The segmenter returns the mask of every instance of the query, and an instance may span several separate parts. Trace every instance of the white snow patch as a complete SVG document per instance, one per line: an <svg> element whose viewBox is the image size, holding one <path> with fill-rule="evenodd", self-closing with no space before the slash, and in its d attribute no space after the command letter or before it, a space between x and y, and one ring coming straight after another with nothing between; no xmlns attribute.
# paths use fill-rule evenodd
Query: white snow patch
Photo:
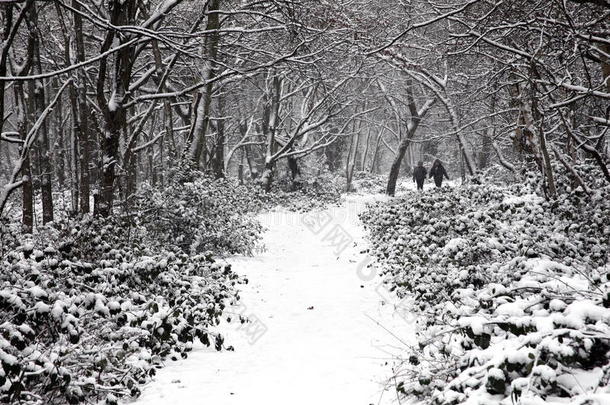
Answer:
<svg viewBox="0 0 610 405"><path fill-rule="evenodd" d="M543 201L543 198L537 195L533 194L528 194L519 196L514 195L508 196L504 198L503 203L511 205L516 205L530 203L538 203Z"/></svg>
<svg viewBox="0 0 610 405"><path fill-rule="evenodd" d="M514 316L520 316L524 315L524 311L522 307L523 302L518 302L514 303L508 303L500 305L496 308L496 313L501 315Z"/></svg>
<svg viewBox="0 0 610 405"><path fill-rule="evenodd" d="M447 243L443 249L443 253L445 254L449 254L453 252L457 252L459 249L468 244L467 240L463 238L454 238L450 240Z"/></svg>
<svg viewBox="0 0 610 405"><path fill-rule="evenodd" d="M116 91L113 91L113 92L108 102L108 110L112 112L116 111L118 108L118 104L116 95Z"/></svg>
<svg viewBox="0 0 610 405"><path fill-rule="evenodd" d="M608 308L601 307L591 300L582 300L580 301L576 301L569 305L563 313L568 317L572 317L584 322L585 320L610 322L610 309Z"/></svg>
<svg viewBox="0 0 610 405"><path fill-rule="evenodd" d="M38 286L33 286L28 289L29 293L34 297L39 298L46 298L48 293Z"/></svg>

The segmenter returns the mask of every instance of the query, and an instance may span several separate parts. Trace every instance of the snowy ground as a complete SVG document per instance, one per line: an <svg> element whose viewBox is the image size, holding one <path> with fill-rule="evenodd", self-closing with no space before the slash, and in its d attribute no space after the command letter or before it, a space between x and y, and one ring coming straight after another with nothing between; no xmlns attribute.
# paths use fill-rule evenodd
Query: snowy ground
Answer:
<svg viewBox="0 0 610 405"><path fill-rule="evenodd" d="M243 287L242 306L233 310L252 317L253 323L241 326L234 322L220 325L228 344L235 346L235 351L216 352L206 348L198 348L185 361L169 362L145 388L136 405L196 404L238 405L277 404L386 404L395 402L396 396L393 387L385 385L390 377L393 354L397 354L413 339L412 319L387 301L393 298L366 269L367 257L359 252L364 248L363 235L357 216L365 201L375 197L349 196L345 204L316 214L273 212L261 216L261 220L268 229L264 237L267 251L255 257L237 257L229 259L237 272L248 277L251 283Z"/></svg>

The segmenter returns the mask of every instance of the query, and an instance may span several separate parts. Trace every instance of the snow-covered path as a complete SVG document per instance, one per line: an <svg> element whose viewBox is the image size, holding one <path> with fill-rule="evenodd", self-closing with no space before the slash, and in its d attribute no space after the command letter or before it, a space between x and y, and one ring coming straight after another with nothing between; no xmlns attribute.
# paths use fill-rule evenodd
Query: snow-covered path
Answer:
<svg viewBox="0 0 610 405"><path fill-rule="evenodd" d="M220 325L227 344L236 347L234 352L198 348L186 360L168 363L144 389L137 405L200 404L226 405L291 404L337 404L361 405L394 403L396 397L393 387L383 387L391 372L391 353L398 353L405 346L393 334L409 342L413 333L411 324L382 299L389 296L379 285L379 277L370 280L370 274L361 264L366 262L365 255L358 253L364 248L363 233L356 214L364 207L364 197L351 195L343 205L315 214L272 212L261 216L261 220L268 229L263 238L268 251L254 257L237 257L229 259L235 271L249 278L250 283L242 287L243 306L234 310L253 317L254 323L239 326L236 322Z"/></svg>

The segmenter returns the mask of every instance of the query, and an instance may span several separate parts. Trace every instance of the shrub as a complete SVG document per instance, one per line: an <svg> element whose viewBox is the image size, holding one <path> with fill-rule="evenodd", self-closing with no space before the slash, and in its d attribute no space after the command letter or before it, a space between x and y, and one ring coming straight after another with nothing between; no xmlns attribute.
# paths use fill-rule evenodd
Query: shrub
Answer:
<svg viewBox="0 0 610 405"><path fill-rule="evenodd" d="M353 184L356 191L364 193L384 193L387 185L387 175L379 175L361 171L355 173L354 176Z"/></svg>
<svg viewBox="0 0 610 405"><path fill-rule="evenodd" d="M586 403L589 394L607 392L610 373L610 268L608 264L610 232L610 187L599 187L590 197L559 175L558 184L562 192L556 200L549 202L533 193L529 183L508 188L486 185L472 185L464 188L435 190L373 205L361 215L371 239L371 252L381 264L388 284L401 297L412 296L412 311L418 315L417 346L407 353L400 369L398 391L405 396L418 398L428 404L499 403L510 398L545 400L557 397L572 397L576 403Z"/></svg>
<svg viewBox="0 0 610 405"><path fill-rule="evenodd" d="M141 236L149 243L153 243L164 247L175 245L185 252L198 253L209 251L219 254L251 254L261 247L259 243L262 228L259 222L249 214L258 210L260 206L246 188L240 187L228 180L214 180L208 177L200 176L185 181L183 177L175 176L169 186L162 189L147 188L138 194L137 203L133 210L133 221L143 228L145 234Z"/></svg>
<svg viewBox="0 0 610 405"><path fill-rule="evenodd" d="M257 187L254 193L261 201L267 201L267 207L279 206L292 211L297 211L301 212L324 208L329 205L339 204L345 187L345 180L332 173L325 172L312 176L303 176L299 178L298 182L294 184L286 177L281 177L272 185L272 189L270 193L264 193L260 187Z"/></svg>
<svg viewBox="0 0 610 405"><path fill-rule="evenodd" d="M183 173L175 176L171 187L162 190L146 189L136 198L133 216L117 212L110 218L85 217L80 219L62 217L31 235L20 235L17 224L0 223L0 366L0 402L41 404L48 403L116 402L118 397L139 394L138 386L150 377L166 358L176 359L186 357L196 340L220 350L223 346L223 337L210 329L217 324L226 305L239 299L236 285L245 281L232 272L230 265L216 263L212 254L235 253L250 253L259 246L261 227L250 215L252 201L226 181L213 181L204 177L187 180Z"/></svg>
<svg viewBox="0 0 610 405"><path fill-rule="evenodd" d="M0 400L5 402L38 403L78 403L124 395L135 395L139 393L138 385L154 374L162 359L186 357L196 339L221 350L223 337L210 331L210 327L218 323L226 301L235 299L237 295L235 287L240 281L229 265L219 265L210 255L160 254L153 256L137 256L131 251L104 245L97 261L76 260L77 247L70 245L40 245L30 239L19 240L16 236L11 236L17 248L2 257L0 279L0 318L4 320L0 327Z"/></svg>

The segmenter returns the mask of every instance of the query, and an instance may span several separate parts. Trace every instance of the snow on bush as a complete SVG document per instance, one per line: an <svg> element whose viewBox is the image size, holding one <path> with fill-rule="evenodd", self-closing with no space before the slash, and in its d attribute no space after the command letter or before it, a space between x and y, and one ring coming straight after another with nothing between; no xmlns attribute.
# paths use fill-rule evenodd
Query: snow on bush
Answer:
<svg viewBox="0 0 610 405"><path fill-rule="evenodd" d="M135 205L130 211L134 213L127 218L137 225L133 228L139 232L137 236L148 244L154 244L161 247L175 246L188 253L203 253L209 251L219 254L251 254L261 247L259 242L263 226L250 214L260 209L260 204L246 189L238 187L230 180L215 180L196 171L184 170L173 175L169 185L161 189L149 187L138 193Z"/></svg>
<svg viewBox="0 0 610 405"><path fill-rule="evenodd" d="M433 404L507 404L519 400L523 403L553 403L568 398L579 404L589 404L595 398L610 401L610 267L608 260L610 249L610 187L599 188L588 197L583 190L559 179L558 184L562 192L555 201L546 201L536 195L525 185L504 188L488 185L472 186L413 194L369 207L362 215L371 240L371 251L382 265L389 285L400 296L413 296L415 304L412 309L418 316L417 331L418 347L411 348L398 373L398 393Z"/></svg>
<svg viewBox="0 0 610 405"><path fill-rule="evenodd" d="M287 177L280 177L272 186L271 192L265 193L259 185L249 185L250 190L254 187L251 194L267 208L282 207L291 211L304 212L316 209L324 208L329 205L335 205L340 203L342 193L345 188L345 178L326 172L313 176L304 176L300 177L298 182L293 184Z"/></svg>
<svg viewBox="0 0 610 405"><path fill-rule="evenodd" d="M248 280L238 277L229 266L219 264L212 256L220 254L250 254L261 248L260 239L262 228L253 214L278 205L297 210L305 210L340 201L340 190L336 179L303 180L297 190L292 192L280 191L280 185L271 193L265 193L256 184L240 185L233 180L214 180L197 171L182 169L172 174L168 185L162 189L145 187L125 207L117 208L111 218L69 218L58 214L56 221L38 229L34 235L21 235L17 222L0 224L0 402L31 404L99 402L116 403L121 396L138 396L140 385L152 376L165 359L185 358L197 340L220 351L224 339L211 329L217 325L225 307L239 300L237 285ZM249 321L240 315L238 322Z"/></svg>
<svg viewBox="0 0 610 405"><path fill-rule="evenodd" d="M197 340L220 351L224 339L211 328L217 325L225 307L239 299L237 285L248 280L239 278L229 266L214 261L213 254L249 253L258 248L262 226L251 216L252 204L260 204L225 182L211 180L204 177L188 179L176 177L166 191L144 190L133 204L129 216L119 211L110 218L59 219L31 235L20 235L17 223L1 223L0 237L0 402L32 404L97 402L115 403L119 397L139 395L138 386L152 376L165 359L185 358Z"/></svg>
<svg viewBox="0 0 610 405"><path fill-rule="evenodd" d="M165 358L177 359L185 357L197 340L221 350L223 339L209 329L217 324L227 302L237 299L236 285L241 281L229 266L216 263L211 255L187 255L183 253L166 253L142 257L135 251L113 246L117 240L109 236L79 250L79 244L55 242L47 234L46 243L4 232L2 236L2 253L0 279L0 402L41 404L46 403L79 403L100 400L114 403L119 396L139 394L138 385L146 381Z"/></svg>
<svg viewBox="0 0 610 405"><path fill-rule="evenodd" d="M363 171L358 172L354 173L353 186L356 191L362 193L384 193L387 185L387 176L383 175L379 175Z"/></svg>

